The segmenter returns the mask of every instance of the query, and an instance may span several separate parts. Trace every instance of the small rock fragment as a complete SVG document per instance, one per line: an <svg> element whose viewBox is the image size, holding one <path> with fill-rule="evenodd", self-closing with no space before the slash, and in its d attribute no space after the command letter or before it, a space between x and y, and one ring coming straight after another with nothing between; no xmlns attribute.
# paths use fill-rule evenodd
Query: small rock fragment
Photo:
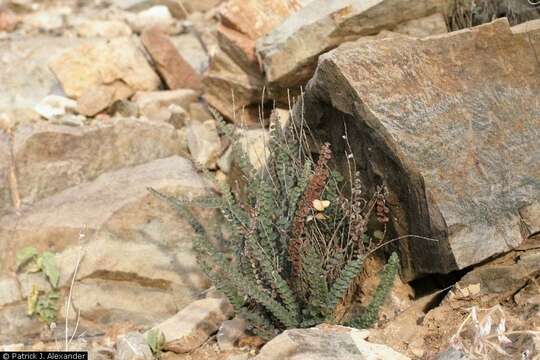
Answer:
<svg viewBox="0 0 540 360"><path fill-rule="evenodd" d="M199 75L187 61L181 56L168 36L158 28L154 27L144 31L141 37L142 43L150 55L159 73L163 78L169 89L173 89L188 88L198 90L201 88L201 80Z"/></svg>
<svg viewBox="0 0 540 360"><path fill-rule="evenodd" d="M259 360L318 359L333 359L338 360L361 359L394 360L405 360L409 359L407 356L403 355L384 345L367 342L365 339L369 333L365 330L361 330L339 326L323 324L313 328L305 329L295 329L287 330L273 339L265 345L254 359Z"/></svg>
<svg viewBox="0 0 540 360"><path fill-rule="evenodd" d="M152 360L153 356L151 351L143 335L139 333L135 332L131 332L119 337L116 347L115 360Z"/></svg>
<svg viewBox="0 0 540 360"><path fill-rule="evenodd" d="M12 11L8 8L4 6L0 6L0 32L4 31L6 32L10 32L14 30L17 26L17 25L20 21L19 17Z"/></svg>
<svg viewBox="0 0 540 360"><path fill-rule="evenodd" d="M157 5L142 11L137 14L130 14L127 19L134 32L141 33L145 30L154 27L158 28L161 31L168 33L174 32L175 24L175 20L171 14L167 6Z"/></svg>
<svg viewBox="0 0 540 360"><path fill-rule="evenodd" d="M131 29L125 22L117 20L85 20L75 25L76 29L78 35L82 37L103 37L109 39L125 36L130 36L132 33Z"/></svg>
<svg viewBox="0 0 540 360"><path fill-rule="evenodd" d="M246 326L246 322L244 319L238 318L224 321L219 329L217 336L217 340L219 348L223 351L229 351L234 350L236 344L239 338L245 335Z"/></svg>
<svg viewBox="0 0 540 360"><path fill-rule="evenodd" d="M12 303L22 299L20 290L16 279L11 277L2 277L0 280L0 307L4 305Z"/></svg>
<svg viewBox="0 0 540 360"><path fill-rule="evenodd" d="M421 38L433 35L442 34L448 32L445 18L441 13L437 13L429 16L411 20L398 25L393 31L399 33L407 35L414 37Z"/></svg>
<svg viewBox="0 0 540 360"><path fill-rule="evenodd" d="M116 91L114 87L110 86L102 85L97 86L88 88L82 95L78 100L77 105L77 113L87 116L93 116L109 107L113 103Z"/></svg>
<svg viewBox="0 0 540 360"><path fill-rule="evenodd" d="M233 311L232 307L228 301L223 299L207 298L193 302L171 318L153 328L162 331L166 339L165 349L178 353L184 353L192 351L204 343L210 335L217 331L221 323L226 320L232 315Z"/></svg>
<svg viewBox="0 0 540 360"><path fill-rule="evenodd" d="M77 102L71 99L62 96L56 95L48 95L40 102L34 108L37 113L43 117L49 120L62 116L66 114L68 110L74 110L77 106Z"/></svg>
<svg viewBox="0 0 540 360"><path fill-rule="evenodd" d="M172 105L176 105L184 109L188 109L191 103L195 102L198 96L196 92L190 89L176 89L178 90L147 92L139 92L131 99L138 105L140 114L151 120L163 121L167 121L170 119L173 112L170 107Z"/></svg>
<svg viewBox="0 0 540 360"><path fill-rule="evenodd" d="M187 127L187 141L190 152L194 161L210 169L216 169L216 163L220 154L221 148L221 144L216 125L215 120L208 120L201 123L197 122L191 122Z"/></svg>

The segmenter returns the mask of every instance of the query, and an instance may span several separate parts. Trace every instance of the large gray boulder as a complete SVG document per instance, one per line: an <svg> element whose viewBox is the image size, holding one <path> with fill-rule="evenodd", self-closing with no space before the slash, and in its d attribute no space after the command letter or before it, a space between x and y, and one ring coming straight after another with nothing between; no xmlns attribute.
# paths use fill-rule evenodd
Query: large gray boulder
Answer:
<svg viewBox="0 0 540 360"><path fill-rule="evenodd" d="M540 124L540 65L536 55L540 46L540 30L513 35L505 18L489 24L457 32L420 39L401 36L379 40L348 43L322 56L315 75L308 84L303 104L297 104L295 111L296 118L304 108L304 117L320 141L332 141L334 154L344 154L351 147L366 186L371 189L379 183L388 186L393 226L398 235L417 235L432 238L438 241L413 238L400 241L404 274L409 279L428 273L446 273L472 265L516 247L538 226L538 204L540 200L540 148L538 144ZM344 140L345 126L349 141Z"/></svg>
<svg viewBox="0 0 540 360"><path fill-rule="evenodd" d="M300 85L311 77L317 64L317 59L319 55L334 48L347 41L355 40L362 36L377 34L381 30L389 30L406 21L445 11L449 4L450 0L335 0L331 1L323 0L314 0L290 16L264 37L258 39L256 47L268 82L283 87L292 87Z"/></svg>

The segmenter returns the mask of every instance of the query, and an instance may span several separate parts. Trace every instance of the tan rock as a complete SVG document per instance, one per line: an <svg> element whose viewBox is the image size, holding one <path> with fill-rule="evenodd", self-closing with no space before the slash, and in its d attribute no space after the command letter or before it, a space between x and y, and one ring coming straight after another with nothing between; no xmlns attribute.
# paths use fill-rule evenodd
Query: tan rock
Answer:
<svg viewBox="0 0 540 360"><path fill-rule="evenodd" d="M176 30L176 22L167 6L161 5L157 5L151 7L136 14L128 14L127 20L134 32L141 33L147 29L156 28L165 33L174 33Z"/></svg>
<svg viewBox="0 0 540 360"><path fill-rule="evenodd" d="M168 36L157 28L150 28L142 33L141 39L143 44L150 55L158 71L167 85L169 89L173 89L188 88L198 90L201 88L201 80L199 75L183 57L179 54L174 45Z"/></svg>
<svg viewBox="0 0 540 360"><path fill-rule="evenodd" d="M351 359L364 360L370 359L387 360L405 360L410 359L406 356L401 354L382 344L374 344L366 341L365 339L370 333L366 330L361 330L339 326L323 324L313 328L305 329L295 329L287 330L276 337L264 346L254 360L298 360L302 359L309 360L321 360L326 359L347 360Z"/></svg>
<svg viewBox="0 0 540 360"><path fill-rule="evenodd" d="M215 121L211 119L201 123L194 121L189 123L186 128L186 135L188 147L192 157L195 162L210 169L216 169L216 163L221 152L221 142L218 133Z"/></svg>
<svg viewBox="0 0 540 360"><path fill-rule="evenodd" d="M159 77L154 72L146 60L143 54L129 38L118 38L105 42L87 43L75 48L70 49L61 56L53 60L50 64L51 69L61 83L65 93L69 96L77 99L83 95L89 88L101 85L109 85L115 88L116 99L126 98L137 91L150 91L158 88L160 83Z"/></svg>
<svg viewBox="0 0 540 360"><path fill-rule="evenodd" d="M231 317L233 313L232 307L228 301L223 299L207 298L192 302L173 317L158 325L153 328L162 331L166 340L165 348L176 353L187 353L197 348L205 342L213 333L217 331L222 322Z"/></svg>
<svg viewBox="0 0 540 360"><path fill-rule="evenodd" d="M164 121L168 121L171 117L174 111L170 108L172 104L187 110L191 104L197 101L198 96L197 92L191 89L178 89L178 90L147 92L139 92L131 99L138 105L140 114L147 117L152 120Z"/></svg>
<svg viewBox="0 0 540 360"><path fill-rule="evenodd" d="M492 256L506 252L522 243L520 209L540 203L540 189L532 179L540 178L539 152L536 129L540 127L539 108L536 95L540 90L540 78L532 76L539 66L531 46L540 40L537 32L513 34L506 19L501 19L489 24L456 32L419 39L404 37L349 44L323 55L319 61L318 71L308 86L303 106L305 119L312 129L319 129L336 140L344 134L343 123L327 119L345 118L351 143L369 143L371 151L359 148L353 151L356 159L370 164L368 172L378 172L398 205L391 208L393 225L400 235L416 235L438 239L433 241L415 239L408 242L400 242L404 278L409 279L428 273L446 273L476 264ZM301 109L297 106L294 116L300 116ZM374 153L387 154L375 160ZM366 186L373 186L366 174ZM343 145L336 142L333 148L340 149ZM492 86L484 86L487 80Z"/></svg>
<svg viewBox="0 0 540 360"><path fill-rule="evenodd" d="M87 88L82 95L78 100L77 105L77 113L87 116L93 116L109 107L113 103L115 99L116 89L112 86L98 85L100 86L91 87Z"/></svg>
<svg viewBox="0 0 540 360"><path fill-rule="evenodd" d="M533 31L540 29L540 19L536 19L538 20L534 20L528 21L511 27L512 32L517 34L520 33L525 33Z"/></svg>
<svg viewBox="0 0 540 360"><path fill-rule="evenodd" d="M260 126L259 119L258 104L260 102L264 85L264 80L260 74L248 74L226 54L222 51L220 51L212 57L209 69L203 80L204 88L204 98L210 105L216 109L227 118L238 124L245 124L248 126Z"/></svg>
<svg viewBox="0 0 540 360"><path fill-rule="evenodd" d="M203 74L208 67L209 61L209 56L198 35L194 35L194 30L187 33L174 36L170 38L179 53L199 74Z"/></svg>
<svg viewBox="0 0 540 360"><path fill-rule="evenodd" d="M314 73L319 55L338 46L342 43L357 39L362 36L373 35L384 29L390 29L402 22L445 11L450 2L449 0L428 0L424 1L410 0L378 0L366 2L365 0L336 0L332 1L320 0L314 0L290 16L264 37L257 40L257 52L265 71L267 81L282 87L295 87L306 82Z"/></svg>
<svg viewBox="0 0 540 360"><path fill-rule="evenodd" d="M20 125L14 133L14 151L20 197L24 204L29 204L82 182L94 179L104 172L116 170L125 166L135 166L159 158L182 154L187 154L174 128L167 124L153 123L141 120L118 118L106 123L91 126L77 127L41 123ZM0 198L9 199L9 188L7 182L0 182ZM10 201L0 202L0 212L5 211L10 205Z"/></svg>
<svg viewBox="0 0 540 360"><path fill-rule="evenodd" d="M300 3L296 0L228 0L220 9L220 15L222 18L222 23L229 28L234 29L242 33L255 40L271 31L292 13L300 8Z"/></svg>
<svg viewBox="0 0 540 360"><path fill-rule="evenodd" d="M219 24L217 31L217 36L219 47L223 51L241 68L246 72L255 76L260 75L260 69L255 50L255 41L246 35Z"/></svg>
<svg viewBox="0 0 540 360"><path fill-rule="evenodd" d="M5 31L5 32L9 32L14 31L17 26L17 25L20 21L19 17L11 10L8 8L2 5L0 5L0 32Z"/></svg>
<svg viewBox="0 0 540 360"><path fill-rule="evenodd" d="M132 33L131 29L125 22L118 20L88 20L86 19L81 21L74 24L77 34L82 37L101 37L109 39L125 36L130 36Z"/></svg>
<svg viewBox="0 0 540 360"><path fill-rule="evenodd" d="M81 40L77 38L46 36L40 35L11 38L7 41L0 41L0 69L0 84L2 84L2 96L0 96L0 114L4 112L17 112L14 117L19 121L27 117L26 112L31 109L32 115L35 116L34 109L39 102L52 93L52 89L58 86L58 81L47 65L51 60L61 55L67 49L81 44Z"/></svg>
<svg viewBox="0 0 540 360"><path fill-rule="evenodd" d="M221 325L217 334L217 339L218 345L221 351L231 351L235 349L238 340L243 336L247 336L245 332L246 330L247 324L245 320L237 317L231 320L225 320Z"/></svg>
<svg viewBox="0 0 540 360"><path fill-rule="evenodd" d="M213 118L213 116L208 109L208 107L204 104L200 102L194 102L189 105L189 115L191 120L193 121L197 121L202 122Z"/></svg>
<svg viewBox="0 0 540 360"><path fill-rule="evenodd" d="M437 13L426 17L410 20L400 24L392 30L395 32L415 37L421 38L433 35L443 34L448 32L444 15L440 13Z"/></svg>
<svg viewBox="0 0 540 360"><path fill-rule="evenodd" d="M22 299L21 292L19 288L19 284L15 278L4 276L0 278L0 307L9 304L16 302Z"/></svg>
<svg viewBox="0 0 540 360"><path fill-rule="evenodd" d="M40 201L20 215L8 215L0 218L0 251L7 257L0 266L3 273L14 268L15 253L24 246L33 245L41 251L48 250L56 253L56 261L61 274L59 283L62 288L69 287L77 262L80 257L73 296L73 303L84 318L91 318L98 330L116 323L128 323L147 326L170 317L196 298L198 293L209 286L208 281L197 266L191 242L193 233L191 227L183 219L179 219L174 209L149 193L147 186L174 196L190 198L205 193L209 184L199 175L188 160L178 157L171 157L152 161L148 163L105 173L96 179L70 188ZM19 274L23 294L27 295L31 286L44 278L39 274ZM198 216L207 224L210 215L207 211L198 212ZM0 308L0 318L7 314ZM84 240L79 237L81 230L85 235ZM46 281L42 285L46 291L48 285Z"/></svg>
<svg viewBox="0 0 540 360"><path fill-rule="evenodd" d="M266 163L268 156L270 155L268 147L270 138L269 137L268 130L264 129L252 129L243 131L240 137L240 143L243 149L247 155L249 160L255 169L261 169Z"/></svg>
<svg viewBox="0 0 540 360"><path fill-rule="evenodd" d="M117 342L116 347L115 359L120 360L150 360L154 359L153 355L148 344L147 344L146 340L142 334L134 332L129 333L119 337Z"/></svg>

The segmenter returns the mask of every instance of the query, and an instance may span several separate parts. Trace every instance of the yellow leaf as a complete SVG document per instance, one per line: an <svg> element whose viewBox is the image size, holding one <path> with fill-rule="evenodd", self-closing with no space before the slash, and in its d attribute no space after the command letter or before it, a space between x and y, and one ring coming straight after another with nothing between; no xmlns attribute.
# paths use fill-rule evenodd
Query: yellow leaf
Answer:
<svg viewBox="0 0 540 360"><path fill-rule="evenodd" d="M327 215L326 217L323 213L317 213L315 216L316 219L321 220L325 220L327 219Z"/></svg>
<svg viewBox="0 0 540 360"><path fill-rule="evenodd" d="M326 200L322 200L316 199L313 202L313 206L315 209L316 210L321 212L325 210L330 204L330 201Z"/></svg>

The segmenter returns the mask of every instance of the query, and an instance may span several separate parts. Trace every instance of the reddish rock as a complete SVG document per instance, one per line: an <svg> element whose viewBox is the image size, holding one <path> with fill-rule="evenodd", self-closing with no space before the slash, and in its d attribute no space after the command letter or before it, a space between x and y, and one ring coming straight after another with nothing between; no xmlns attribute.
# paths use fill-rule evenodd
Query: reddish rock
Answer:
<svg viewBox="0 0 540 360"><path fill-rule="evenodd" d="M10 32L14 30L19 22L20 21L18 17L14 12L7 8L2 6L0 6L0 32L3 31Z"/></svg>
<svg viewBox="0 0 540 360"><path fill-rule="evenodd" d="M157 28L151 28L143 32L141 36L142 43L150 55L154 63L157 70L167 85L169 89L173 89L188 88L198 90L201 88L201 80L199 75L187 61L181 56L168 36Z"/></svg>
<svg viewBox="0 0 540 360"><path fill-rule="evenodd" d="M220 13L223 24L244 34L255 40L271 31L292 13L300 8L300 3L296 0L230 0L220 9Z"/></svg>
<svg viewBox="0 0 540 360"><path fill-rule="evenodd" d="M220 24L217 29L217 36L219 47L237 64L245 71L249 73L256 74L260 74L260 69L255 50L255 41L246 35Z"/></svg>

